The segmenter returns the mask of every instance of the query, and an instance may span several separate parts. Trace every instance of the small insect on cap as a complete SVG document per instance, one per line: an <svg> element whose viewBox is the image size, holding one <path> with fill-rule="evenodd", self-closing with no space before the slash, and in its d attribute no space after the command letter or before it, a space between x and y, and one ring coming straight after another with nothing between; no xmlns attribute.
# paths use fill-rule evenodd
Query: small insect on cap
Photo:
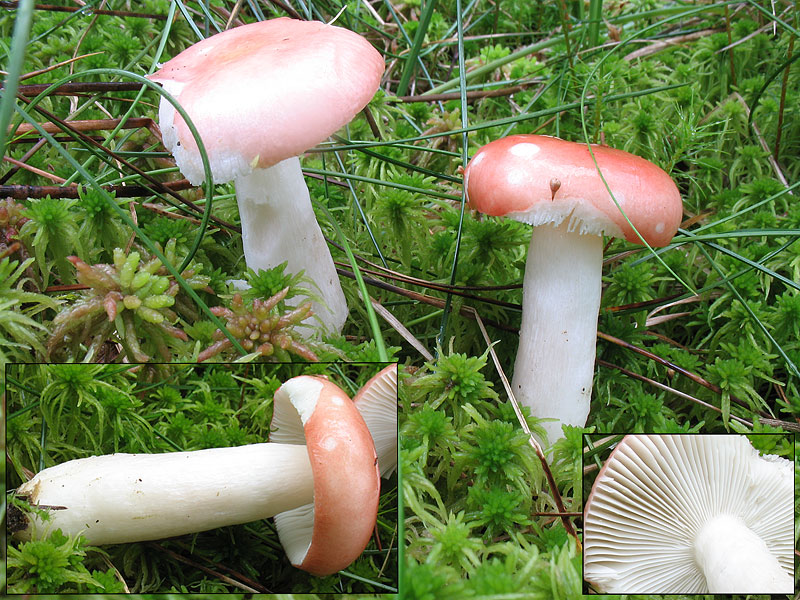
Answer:
<svg viewBox="0 0 800 600"><path fill-rule="evenodd" d="M586 144L566 141L554 137L538 135L515 135L496 140L482 147L472 158L465 171L464 180L470 206L487 215L509 217L535 226L548 223L556 225L568 219L569 229L588 234L622 237L634 243L641 243L639 237L628 222L626 216L651 246L665 246L674 237L682 216L682 204L679 191L669 175L657 166L638 156L605 146L591 145L597 167ZM613 195L613 199L598 173L598 166Z"/></svg>

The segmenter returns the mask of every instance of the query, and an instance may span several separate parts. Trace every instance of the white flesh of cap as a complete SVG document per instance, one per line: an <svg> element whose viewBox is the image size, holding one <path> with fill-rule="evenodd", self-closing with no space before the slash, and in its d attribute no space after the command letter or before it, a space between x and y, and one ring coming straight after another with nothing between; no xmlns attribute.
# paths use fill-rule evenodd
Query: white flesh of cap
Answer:
<svg viewBox="0 0 800 600"><path fill-rule="evenodd" d="M305 440L303 427L313 413L324 383L319 380L309 377L293 379L281 386L277 393L288 395L292 400L274 403L271 439L284 444L301 443ZM281 543L291 563L295 565L302 564L311 545L314 526L314 506L313 497L307 504L276 514L274 519ZM299 419L293 414L295 410L299 415Z"/></svg>

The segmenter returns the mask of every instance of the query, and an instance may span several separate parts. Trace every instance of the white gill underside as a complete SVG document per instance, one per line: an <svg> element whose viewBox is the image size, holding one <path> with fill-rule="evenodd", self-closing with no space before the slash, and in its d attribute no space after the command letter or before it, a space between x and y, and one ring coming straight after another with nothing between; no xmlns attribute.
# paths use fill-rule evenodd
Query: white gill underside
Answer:
<svg viewBox="0 0 800 600"><path fill-rule="evenodd" d="M51 519L45 522L33 517L28 529L16 535L23 539L38 538L59 527L67 536L83 533L91 544L108 544L157 539L259 520L313 501L313 478L306 446L269 443L237 447L159 454L115 454L74 460L43 470L17 490L17 495L27 495L29 503L61 508L50 510Z"/></svg>
<svg viewBox="0 0 800 600"><path fill-rule="evenodd" d="M538 203L528 211L509 213L505 216L534 226L549 225L553 227L565 226L568 231L586 235L615 237L620 238L624 237L623 230L606 215L595 208L589 203L580 198L562 199L556 195L555 201Z"/></svg>
<svg viewBox="0 0 800 600"><path fill-rule="evenodd" d="M624 439L595 483L591 499L587 504L584 525L584 577L601 592L615 594L706 594L717 579L715 574L723 563L737 564L742 576L756 582L730 592L743 593L757 589L764 594L769 588L769 580L762 580L765 548L785 573L793 573L793 470L791 462L773 457L761 458L744 436L716 435L631 435ZM723 516L742 526L726 540L717 527L709 527L704 538L697 536L710 521ZM745 529L764 542L738 544L746 538Z"/></svg>
<svg viewBox="0 0 800 600"><path fill-rule="evenodd" d="M288 558L293 565L298 566L302 564L311 545L314 527L314 504L312 503L275 515L274 521L281 543Z"/></svg>
<svg viewBox="0 0 800 600"><path fill-rule="evenodd" d="M602 266L602 237L570 231L568 222L559 226L543 225L534 228L528 253L523 290L523 310L519 344L511 386L518 401L531 408L532 416L555 420L543 423L550 443L562 437L561 424L584 426L589 411L595 356L597 322L600 303Z"/></svg>
<svg viewBox="0 0 800 600"><path fill-rule="evenodd" d="M381 476L388 478L397 466L398 447L397 392L397 367L384 371L380 378L373 381L369 390L359 396L356 406L364 420L373 438L378 456Z"/></svg>
<svg viewBox="0 0 800 600"><path fill-rule="evenodd" d="M172 104L162 98L159 105L159 123L162 133L162 140L164 145L173 156L181 172L189 181L193 185L201 185L205 179L205 172L200 154L193 146L187 148L188 141L180 142L177 128L175 127L176 111ZM252 168L241 153L218 150L209 155L209 161L214 183L219 184L228 183L241 173L249 172ZM162 87L179 100L184 84L176 81L162 81ZM213 143L213 140L205 140L206 143Z"/></svg>

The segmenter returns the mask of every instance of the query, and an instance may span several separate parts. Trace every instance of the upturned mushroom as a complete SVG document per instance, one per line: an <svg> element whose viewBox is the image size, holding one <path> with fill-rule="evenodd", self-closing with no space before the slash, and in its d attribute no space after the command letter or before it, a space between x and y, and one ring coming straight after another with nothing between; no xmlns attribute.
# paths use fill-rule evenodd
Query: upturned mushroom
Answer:
<svg viewBox="0 0 800 600"><path fill-rule="evenodd" d="M270 440L283 444L308 444L315 481L314 501L275 515L275 524L282 544L292 565L320 576L334 573L346 567L361 554L368 542L376 522L380 491L380 477L373 439L363 419L357 428L352 423L355 405L338 386L321 377L301 376L292 379L276 391ZM315 397L329 410L309 415L308 399ZM299 427L296 412L300 415L304 428Z"/></svg>
<svg viewBox="0 0 800 600"><path fill-rule="evenodd" d="M398 406L398 365L394 363L384 368L366 382L353 399L354 403L364 419L375 443L381 476L387 478L396 470L398 453L398 422L397 418Z"/></svg>
<svg viewBox="0 0 800 600"><path fill-rule="evenodd" d="M605 146L592 145L595 163L587 145L539 135L515 135L493 141L480 149L470 161L463 177L470 207L487 215L504 216L533 225L523 285L523 306L519 345L511 384L516 398L537 417L545 420L542 424L551 443L562 436L562 424L584 426L589 411L595 356L597 323L601 294L603 235L617 237L639 244L643 238L652 246L666 246L677 231L682 215L682 202L676 185L661 168L637 156ZM597 171L601 171L613 198Z"/></svg>
<svg viewBox="0 0 800 600"><path fill-rule="evenodd" d="M339 333L347 316L347 306L330 253L314 214L298 156L345 125L367 104L377 90L384 68L383 57L363 38L350 30L318 22L280 18L237 27L200 41L166 63L150 77L176 98L194 123L206 149L215 183L235 182L246 265L253 270L273 268L287 260L289 273L303 271L315 283L321 301L312 307L327 332ZM161 99L159 121L165 146L173 155L181 171L192 184L201 184L205 178L201 155L185 121L168 101Z"/></svg>
<svg viewBox="0 0 800 600"><path fill-rule="evenodd" d="M743 435L628 435L618 444L596 478L584 510L584 577L599 592L613 594L791 594L794 590L794 470L792 462L776 456L760 456Z"/></svg>
<svg viewBox="0 0 800 600"><path fill-rule="evenodd" d="M100 545L159 539L263 519L306 505L311 506L311 518L302 532L290 532L298 541L290 557L295 565L320 576L344 568L362 552L376 521L380 484L376 453L367 426L348 396L337 385L320 377L300 376L285 382L274 395L274 407L281 429L266 443L238 447L158 454L116 454L78 459L44 469L16 490L16 496L49 513L46 521L34 512L15 515L14 537L21 540L40 539L59 527L65 535L83 534L90 543Z"/></svg>

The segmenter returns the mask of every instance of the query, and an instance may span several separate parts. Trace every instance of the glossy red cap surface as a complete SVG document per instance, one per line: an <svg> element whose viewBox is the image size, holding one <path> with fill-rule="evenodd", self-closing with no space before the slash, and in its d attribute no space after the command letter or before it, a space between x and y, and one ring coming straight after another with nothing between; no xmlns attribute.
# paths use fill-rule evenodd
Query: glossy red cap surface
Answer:
<svg viewBox="0 0 800 600"><path fill-rule="evenodd" d="M554 137L535 135L515 135L493 141L480 149L469 162L464 177L470 207L488 215L509 217L535 225L569 221L570 227L583 233L624 237L630 242L641 243L639 237L627 221L625 214L648 243L654 246L665 246L673 238L682 218L682 203L679 191L669 175L657 166L638 156L605 146L591 146L598 166L619 205L615 204L600 176L586 144L565 141Z"/></svg>

